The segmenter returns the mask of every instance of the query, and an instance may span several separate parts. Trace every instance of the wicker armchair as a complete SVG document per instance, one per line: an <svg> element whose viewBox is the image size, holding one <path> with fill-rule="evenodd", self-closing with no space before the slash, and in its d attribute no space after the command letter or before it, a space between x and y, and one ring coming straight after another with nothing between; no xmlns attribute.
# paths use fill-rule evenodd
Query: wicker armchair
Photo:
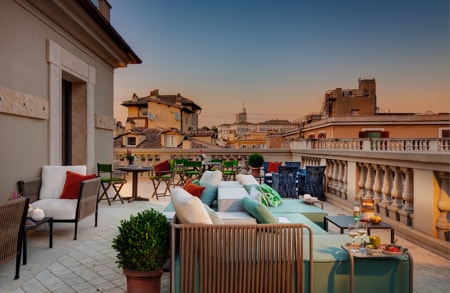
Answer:
<svg viewBox="0 0 450 293"><path fill-rule="evenodd" d="M22 197L20 198L0 204L0 264L16 256L16 264L15 279L19 278L22 242L26 217L29 203L29 198Z"/></svg>
<svg viewBox="0 0 450 293"><path fill-rule="evenodd" d="M302 224L280 224L234 225L176 224L176 216L172 222L171 261L171 292L267 292L313 292L313 236L310 228ZM309 259L308 266L304 266L304 259Z"/></svg>
<svg viewBox="0 0 450 293"><path fill-rule="evenodd" d="M56 217L53 217L53 222L75 223L74 239L75 241L77 238L77 234L78 222L87 217L95 213L95 227L97 227L98 217L98 193L101 182L101 177L82 181L79 194L77 201L76 206L74 211L69 211L75 216L71 218L60 219ZM32 203L39 200L39 195L41 187L41 178L28 181L18 181L18 187L19 193L30 198L30 203Z"/></svg>

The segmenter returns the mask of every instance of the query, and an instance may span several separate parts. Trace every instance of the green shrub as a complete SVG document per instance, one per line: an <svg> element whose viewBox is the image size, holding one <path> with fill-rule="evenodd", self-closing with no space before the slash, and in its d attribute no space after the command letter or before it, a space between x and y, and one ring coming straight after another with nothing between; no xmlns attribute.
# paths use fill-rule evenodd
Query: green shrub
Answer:
<svg viewBox="0 0 450 293"><path fill-rule="evenodd" d="M258 153L255 153L250 155L248 161L250 166L254 168L260 168L263 166L264 160L264 159L262 155Z"/></svg>
<svg viewBox="0 0 450 293"><path fill-rule="evenodd" d="M131 215L129 220L121 220L119 227L118 225L119 233L113 240L112 248L118 252L116 262L119 268L141 271L156 271L160 270L169 258L170 244L170 226L164 214L152 208L139 213L135 216Z"/></svg>

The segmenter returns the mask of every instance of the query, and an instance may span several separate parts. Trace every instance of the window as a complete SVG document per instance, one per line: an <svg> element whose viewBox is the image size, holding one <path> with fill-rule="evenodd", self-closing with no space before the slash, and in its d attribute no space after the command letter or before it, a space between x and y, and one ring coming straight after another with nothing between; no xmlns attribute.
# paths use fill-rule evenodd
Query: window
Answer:
<svg viewBox="0 0 450 293"><path fill-rule="evenodd" d="M127 142L126 145L131 146L136 146L136 137L128 137L126 138Z"/></svg>
<svg viewBox="0 0 450 293"><path fill-rule="evenodd" d="M351 116L359 116L360 114L360 109L351 109Z"/></svg>
<svg viewBox="0 0 450 293"><path fill-rule="evenodd" d="M442 138L450 138L450 129L440 129L439 137Z"/></svg>
<svg viewBox="0 0 450 293"><path fill-rule="evenodd" d="M165 141L164 139L165 145L163 146L168 147L175 147L177 146L176 141L176 136L174 135L165 135Z"/></svg>
<svg viewBox="0 0 450 293"><path fill-rule="evenodd" d="M387 131L360 131L359 134L359 138L389 138L389 132Z"/></svg>
<svg viewBox="0 0 450 293"><path fill-rule="evenodd" d="M318 134L318 138L326 138L326 133L325 132L321 132Z"/></svg>

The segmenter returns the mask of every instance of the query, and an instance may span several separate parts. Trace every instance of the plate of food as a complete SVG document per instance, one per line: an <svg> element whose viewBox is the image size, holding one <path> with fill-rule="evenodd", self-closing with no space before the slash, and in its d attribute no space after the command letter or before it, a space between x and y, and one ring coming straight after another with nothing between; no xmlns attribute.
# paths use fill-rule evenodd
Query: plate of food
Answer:
<svg viewBox="0 0 450 293"><path fill-rule="evenodd" d="M407 250L407 249L399 245L393 244L387 244L383 249L383 253L390 255L403 255Z"/></svg>

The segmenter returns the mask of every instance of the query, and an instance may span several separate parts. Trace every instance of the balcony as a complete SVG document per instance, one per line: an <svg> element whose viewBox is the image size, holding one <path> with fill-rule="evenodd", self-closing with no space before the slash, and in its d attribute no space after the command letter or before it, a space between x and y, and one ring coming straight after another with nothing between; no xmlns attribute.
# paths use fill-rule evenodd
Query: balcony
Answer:
<svg viewBox="0 0 450 293"><path fill-rule="evenodd" d="M376 212L384 218L386 222L395 226L399 234L445 257L450 258L449 232L450 226L449 172L450 168L450 139L330 139L308 140L303 139L286 143L284 149L204 149L205 154L211 158L239 159L241 170L248 170L247 156L255 152L261 153L267 161L301 161L303 167L310 165L326 165L325 191L328 202L349 212L355 196L372 198L376 203ZM200 159L200 149L136 149L132 151L140 160L140 165L147 166L170 158L181 158ZM127 161L122 159L126 149L115 149L114 154L117 165L125 165ZM144 178L147 174L141 174Z"/></svg>

